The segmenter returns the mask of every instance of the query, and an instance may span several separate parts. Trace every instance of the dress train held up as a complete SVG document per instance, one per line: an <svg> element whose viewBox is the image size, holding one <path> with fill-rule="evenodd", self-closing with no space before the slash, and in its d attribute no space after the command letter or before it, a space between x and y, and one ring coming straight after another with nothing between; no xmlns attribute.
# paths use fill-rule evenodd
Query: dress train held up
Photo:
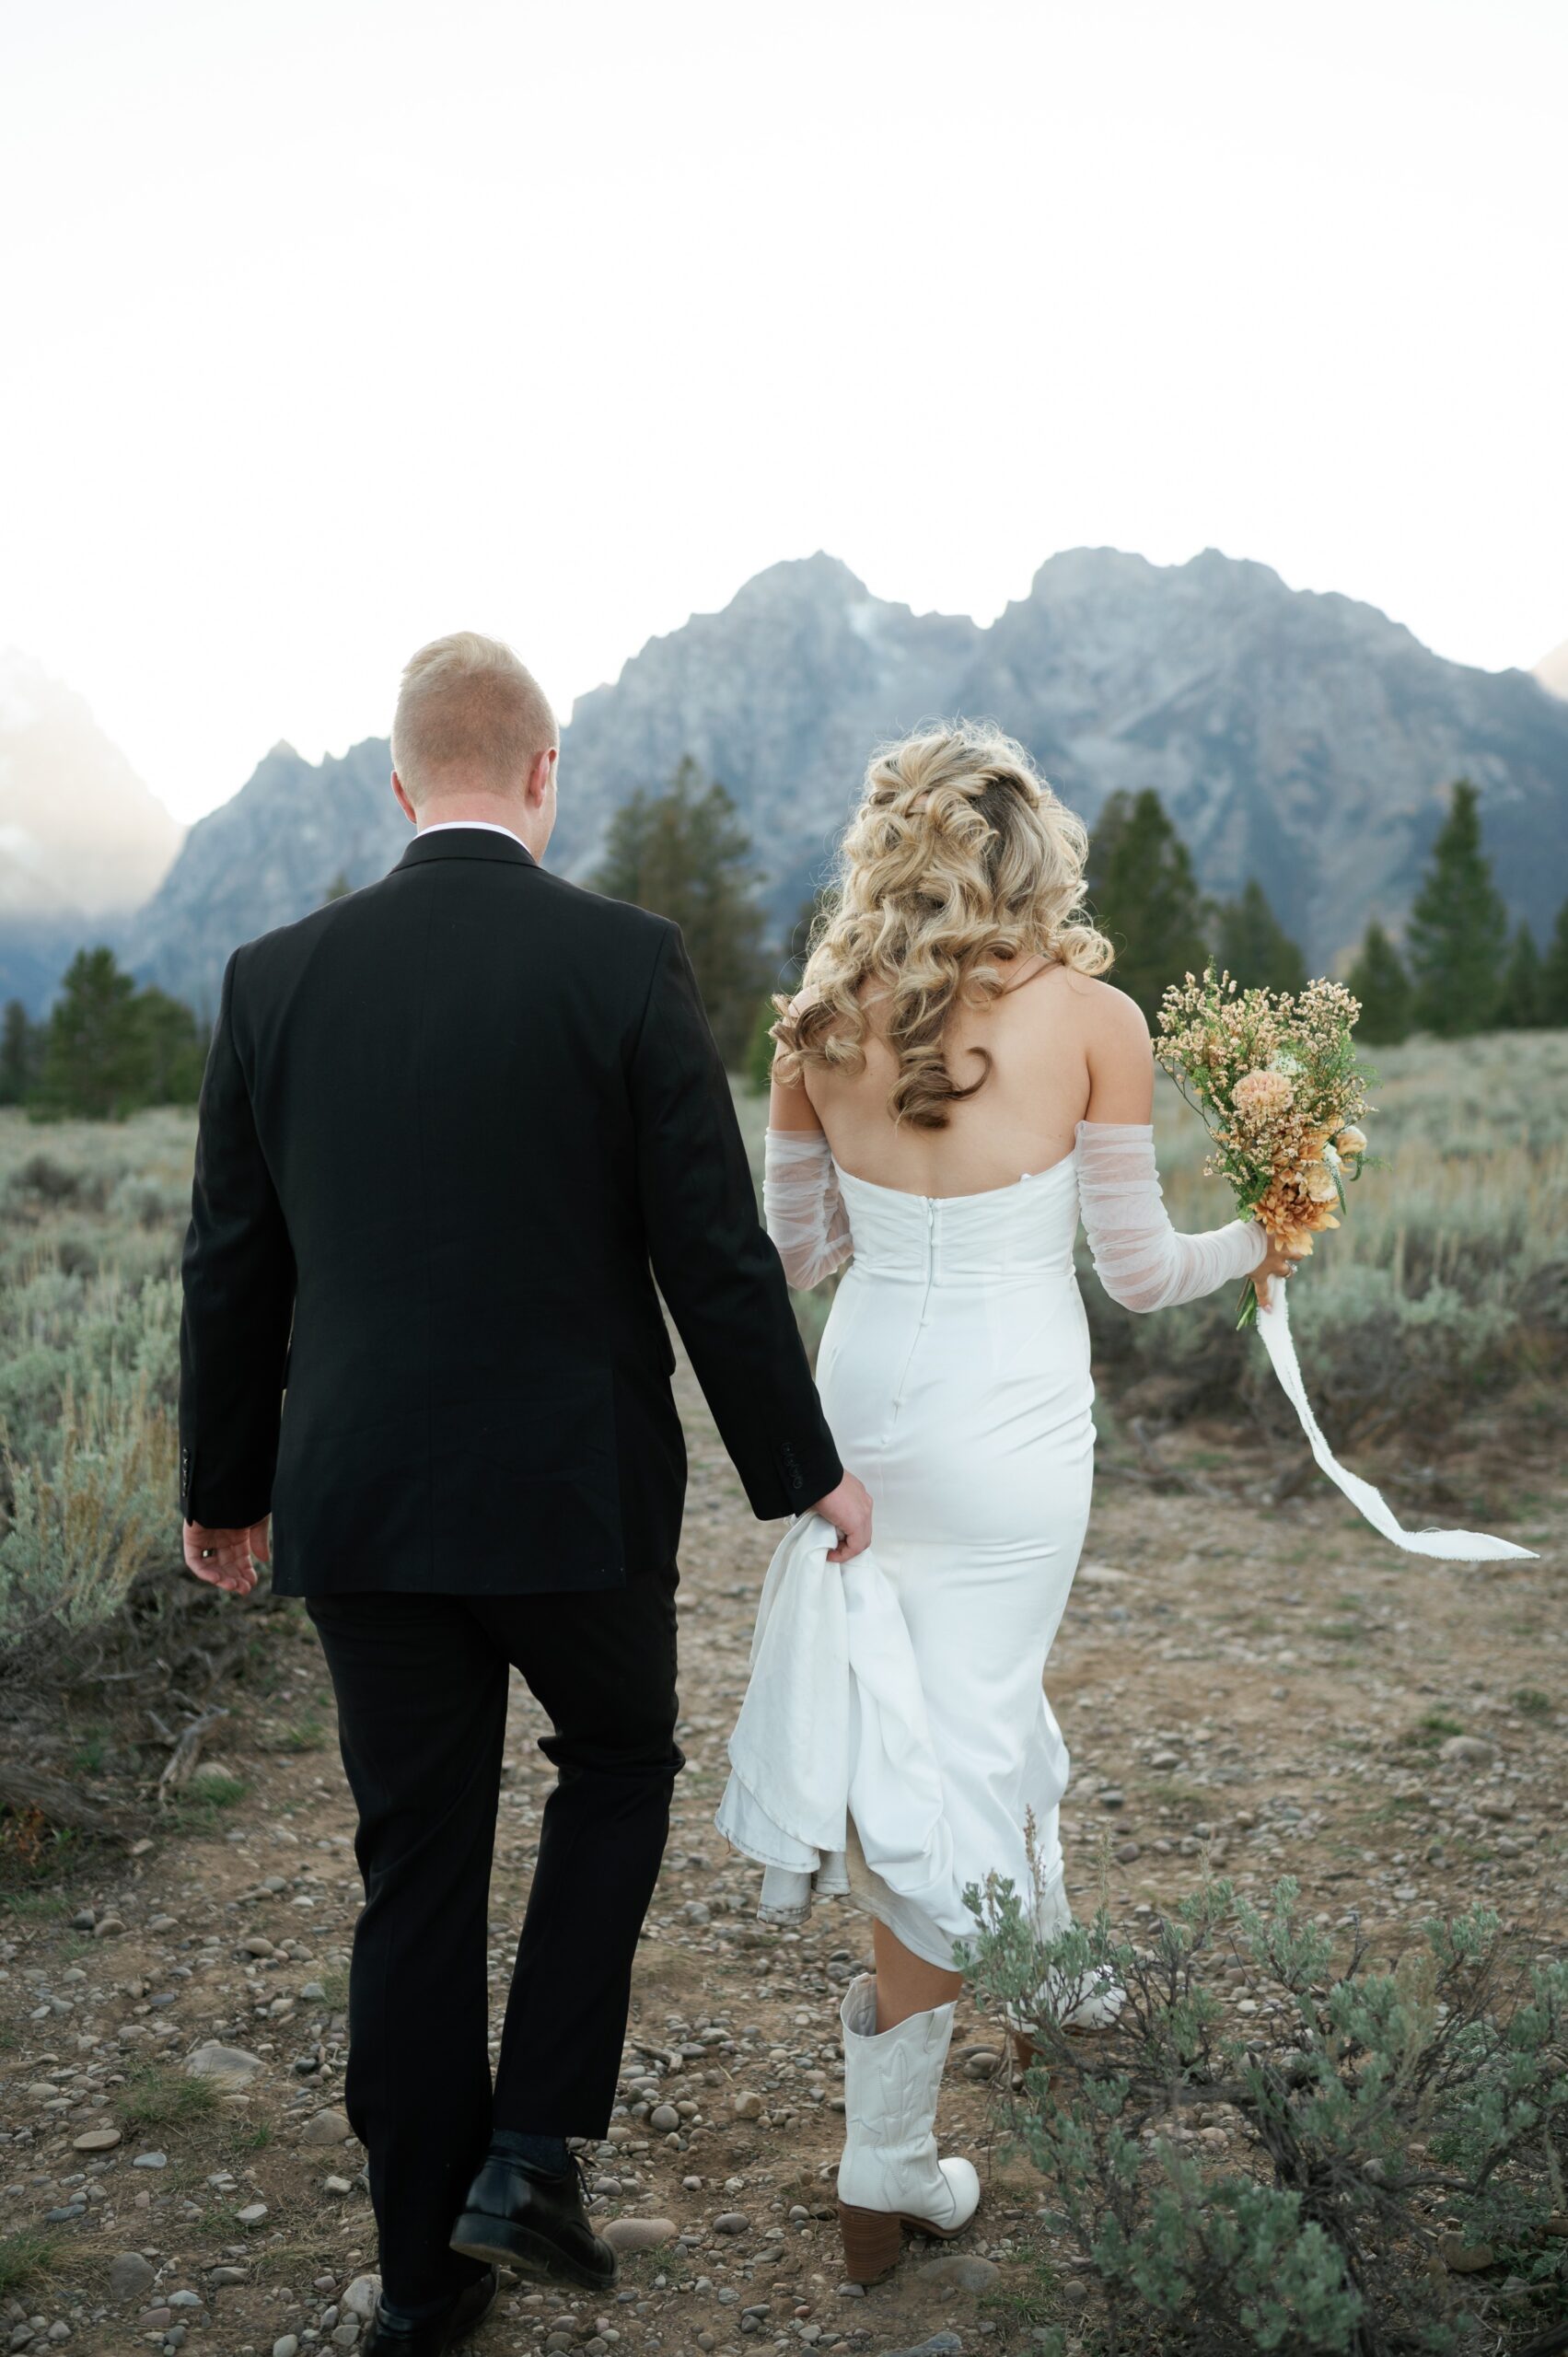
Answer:
<svg viewBox="0 0 1568 2357"><path fill-rule="evenodd" d="M993 1875L1010 1879L1048 1934L1068 1920L1058 1817L1071 1761L1042 1681L1080 1554L1091 1498L1094 1437L1088 1328L1073 1263L1084 1165L1102 1144L1079 1140L1064 1159L1008 1187L963 1197L927 1198L874 1184L838 1168L819 1137L770 1143L769 1224L793 1278L825 1273L854 1250L822 1337L817 1377L842 1458L866 1482L877 1506L874 1547L844 1568L826 1563L826 1526L797 1523L775 1556L759 1617L752 1680L731 1744L732 1776L717 1821L734 1845L769 1866L763 1906L773 1916L803 1913L812 1889L849 1888L915 1955L946 1968L974 1927L962 1893ZM1176 1237L1157 1203L1136 1237L1142 1260L1123 1289L1152 1282L1164 1298L1182 1298L1247 1272L1260 1254L1259 1231L1239 1221L1205 1237ZM1102 1230L1097 1248L1125 1268L1129 1232Z"/></svg>

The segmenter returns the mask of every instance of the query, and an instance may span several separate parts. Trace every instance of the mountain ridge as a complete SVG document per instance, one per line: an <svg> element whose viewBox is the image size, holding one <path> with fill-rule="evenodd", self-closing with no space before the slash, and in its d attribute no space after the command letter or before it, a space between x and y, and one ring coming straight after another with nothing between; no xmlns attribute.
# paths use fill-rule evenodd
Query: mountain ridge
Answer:
<svg viewBox="0 0 1568 2357"><path fill-rule="evenodd" d="M128 913L145 902L168 873L180 849L183 831L99 726L85 700L20 649L0 649L0 919L16 937L46 938L52 929L89 926Z"/></svg>
<svg viewBox="0 0 1568 2357"><path fill-rule="evenodd" d="M1316 966L1342 965L1374 912L1398 931L1455 777L1469 773L1481 789L1488 843L1509 909L1544 933L1567 886L1560 853L1568 834L1568 708L1522 668L1493 674L1440 658L1382 610L1340 592L1293 590L1268 564L1207 549L1179 566L1161 566L1132 551L1058 551L990 624L877 598L843 561L822 550L763 568L724 606L647 640L610 680L578 698L563 737L561 819L550 863L580 880L592 871L614 810L638 787L659 788L688 752L734 794L751 831L771 912L782 927L824 870L874 744L926 718L958 712L994 719L1027 745L1063 797L1091 824L1110 792L1151 785L1160 792L1208 889L1233 893L1254 873ZM315 765L275 745L235 797L192 830L180 860L126 935L138 970L206 1005L232 943L306 912L341 872L355 887L386 871L407 838L389 790L386 739L371 737Z"/></svg>

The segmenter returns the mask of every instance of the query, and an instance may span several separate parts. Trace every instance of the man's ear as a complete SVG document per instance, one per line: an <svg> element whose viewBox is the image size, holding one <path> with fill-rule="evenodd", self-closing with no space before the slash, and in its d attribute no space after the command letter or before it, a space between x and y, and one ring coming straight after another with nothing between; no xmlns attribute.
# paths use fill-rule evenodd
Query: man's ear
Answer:
<svg viewBox="0 0 1568 2357"><path fill-rule="evenodd" d="M395 796L400 806L411 823L417 827L418 823L417 813L406 790L395 769L391 775L391 783Z"/></svg>
<svg viewBox="0 0 1568 2357"><path fill-rule="evenodd" d="M530 770L526 791L527 801L531 807L541 807L546 800L555 770L558 757L557 749L552 746L538 755Z"/></svg>

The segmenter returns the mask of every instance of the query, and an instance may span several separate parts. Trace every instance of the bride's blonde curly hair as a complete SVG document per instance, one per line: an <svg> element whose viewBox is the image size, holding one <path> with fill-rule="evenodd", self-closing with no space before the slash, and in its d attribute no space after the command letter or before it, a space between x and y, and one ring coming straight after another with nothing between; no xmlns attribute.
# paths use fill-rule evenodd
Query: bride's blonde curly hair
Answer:
<svg viewBox="0 0 1568 2357"><path fill-rule="evenodd" d="M893 1120L930 1131L947 1126L951 1106L974 1095L989 1074L990 1058L972 1085L957 1085L945 1063L944 1037L954 1009L995 999L1008 981L996 960L1037 955L1092 975L1110 965L1113 948L1080 910L1088 835L1081 821L1060 802L1022 746L991 724L961 720L932 724L876 749L867 767L862 798L841 845L834 883L816 926L800 993L793 1002L777 996L775 1074L788 1085L810 1066L852 1074L864 1069L870 999L899 1068L887 1102Z"/></svg>

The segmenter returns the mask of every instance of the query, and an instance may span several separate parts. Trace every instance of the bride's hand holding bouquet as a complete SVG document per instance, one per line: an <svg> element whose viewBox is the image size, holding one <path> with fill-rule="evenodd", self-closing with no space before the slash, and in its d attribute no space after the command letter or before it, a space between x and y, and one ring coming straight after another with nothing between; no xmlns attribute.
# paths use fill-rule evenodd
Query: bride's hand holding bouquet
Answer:
<svg viewBox="0 0 1568 2357"><path fill-rule="evenodd" d="M1311 1252L1315 1235L1339 1225L1348 1182L1360 1175L1365 1155L1366 1074L1351 1037L1361 1006L1341 984L1318 978L1298 994L1245 988L1210 965L1200 979L1190 974L1165 991L1155 1056L1203 1120L1214 1144L1204 1173L1229 1178L1240 1213L1257 1218L1269 1238L1269 1254L1244 1289L1237 1325L1248 1326L1259 1314L1258 1281L1288 1274L1295 1262Z"/></svg>
<svg viewBox="0 0 1568 2357"><path fill-rule="evenodd" d="M1210 964L1201 978L1189 974L1165 991L1154 1055L1203 1121L1213 1144L1204 1174L1225 1176L1234 1189L1238 1213L1255 1217L1265 1229L1270 1249L1242 1294L1237 1327L1257 1324L1278 1380L1295 1410L1318 1465L1385 1537L1407 1551L1449 1561L1480 1562L1529 1556L1531 1550L1489 1535L1464 1530L1406 1531L1375 1486L1340 1466L1320 1430L1307 1395L1290 1329L1284 1285L1260 1303L1257 1287L1312 1251L1318 1235L1339 1226L1347 1190L1366 1167L1367 1071L1359 1062L1351 1035L1361 1006L1342 985L1318 978L1297 994L1244 988Z"/></svg>

